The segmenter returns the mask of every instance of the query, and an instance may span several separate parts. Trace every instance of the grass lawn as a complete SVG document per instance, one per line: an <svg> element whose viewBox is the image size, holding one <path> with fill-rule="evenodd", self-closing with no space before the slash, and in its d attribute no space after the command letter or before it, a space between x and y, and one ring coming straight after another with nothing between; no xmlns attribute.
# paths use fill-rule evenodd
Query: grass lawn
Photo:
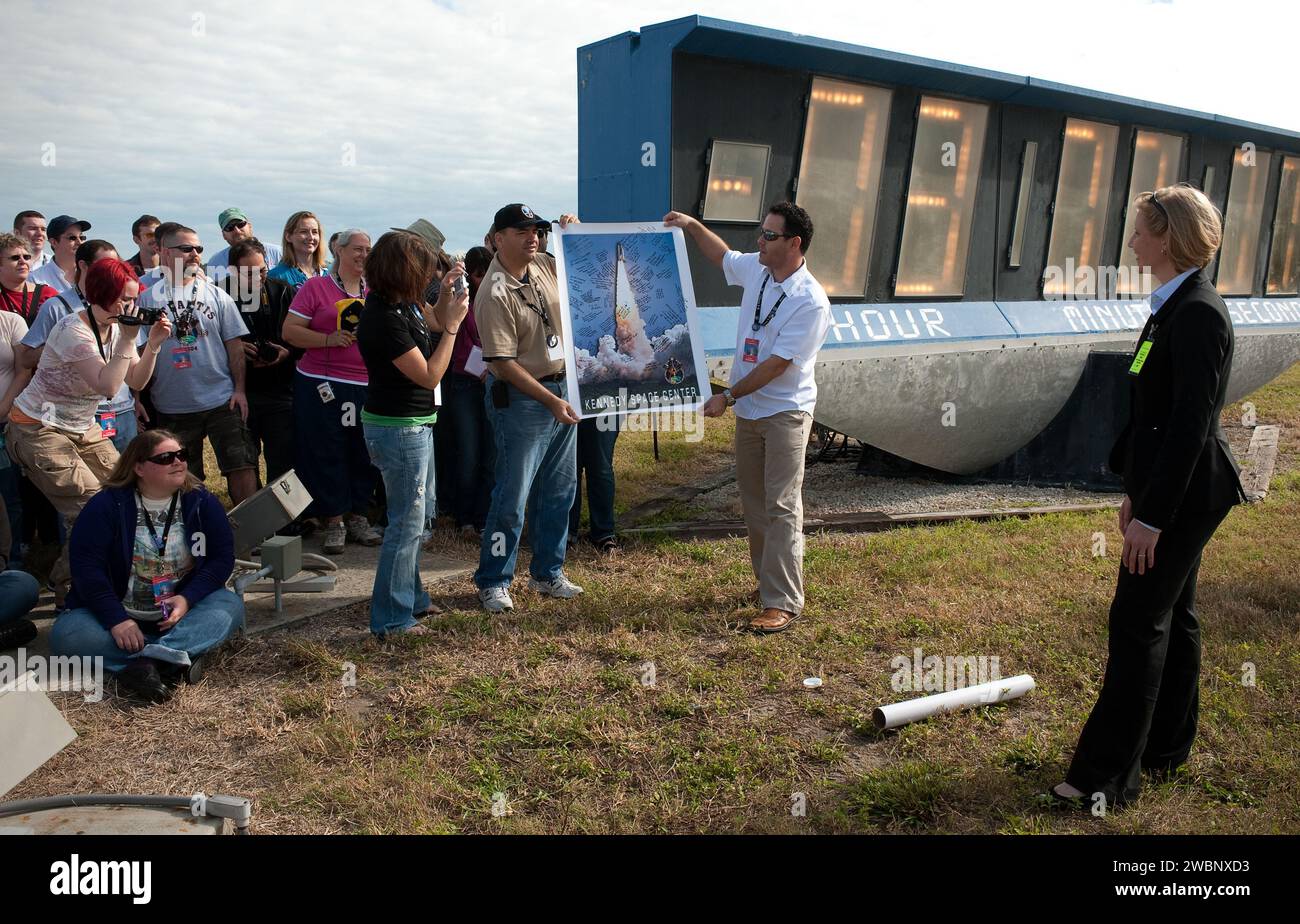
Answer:
<svg viewBox="0 0 1300 924"><path fill-rule="evenodd" d="M1135 806L1100 820L1045 811L1034 795L1060 779L1101 680L1119 542L1112 512L809 537L806 550L807 614L794 631L767 639L735 634L727 625L748 608L753 581L743 540L635 542L611 562L578 550L567 569L587 593L568 603L516 592L516 613L493 617L477 610L468 580L435 591L454 610L435 624L435 635L380 647L364 638L365 607L335 613L292 631L233 643L204 680L159 709L128 709L114 696L90 705L67 693L56 697L81 737L10 796L92 791L233 793L253 797L256 832L1116 832L1137 833L1300 832L1300 475L1300 373L1300 366L1252 397L1260 422L1284 426L1278 470L1265 503L1235 510L1207 550L1198 600L1204 635L1200 734L1184 775L1148 789ZM871 707L900 698L890 687L892 657L924 655L998 656L1001 675L1031 673L1039 688L1018 701L876 733L870 725ZM625 434L618 443L620 509L726 463L730 431L711 426L703 444L662 436L660 464L652 462L649 434ZM1092 557L1092 536L1107 532L1110 557ZM346 663L355 664L356 688L342 684ZM815 674L825 685L809 691L801 681Z"/></svg>

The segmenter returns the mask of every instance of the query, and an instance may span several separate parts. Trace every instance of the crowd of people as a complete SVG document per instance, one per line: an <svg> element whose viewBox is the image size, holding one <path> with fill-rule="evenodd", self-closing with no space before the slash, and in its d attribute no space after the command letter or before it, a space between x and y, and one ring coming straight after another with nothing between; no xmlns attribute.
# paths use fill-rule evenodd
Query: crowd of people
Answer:
<svg viewBox="0 0 1300 924"><path fill-rule="evenodd" d="M351 227L326 239L318 217L304 210L289 216L278 249L260 242L242 209L225 209L217 219L228 248L205 265L197 231L144 215L131 228L139 252L125 261L107 240L86 240L85 220L22 211L0 239L0 415L6 447L0 463L0 648L23 644L37 632L26 618L40 590L32 575L9 567L23 552L23 539L41 531L64 548L50 576L60 609L49 639L55 654L99 657L128 689L155 703L167 698L172 683L201 674L203 656L243 624L243 603L225 587L234 569L234 541L227 513L204 484L203 445L209 441L235 504L257 491L260 455L272 479L293 467L309 490L326 552L340 555L348 542L381 546L370 608L370 631L378 638L431 631L421 621L434 607L419 574L420 548L440 504L481 546L474 582L485 610L506 612L525 521L532 549L529 588L568 600L584 592L563 573L568 541L576 531L580 472L587 478L592 540L606 550L614 543L612 457L618 429L579 419L567 395L564 321L554 261L543 246L552 223L516 202L497 211L483 246L452 260L437 229L424 220L377 237ZM1202 192L1182 184L1138 196L1130 248L1159 282L1130 368L1128 421L1109 458L1127 493L1119 512L1123 562L1110 614L1109 661L1100 693L1063 782L1044 794L1066 806L1121 805L1138 795L1143 771L1166 775L1186 762L1196 731L1200 641L1194 594L1203 551L1232 506L1245 498L1220 421L1235 344L1226 306L1205 273L1222 240L1222 217ZM805 264L814 224L803 208L785 201L771 205L757 233L757 253L739 253L692 216L670 211L663 224L681 230L742 294L729 387L702 405L704 417L736 411L736 471L760 609L747 628L765 634L787 631L804 614L802 488L805 454L816 401L815 362L830 325L830 301Z"/></svg>
<svg viewBox="0 0 1300 924"><path fill-rule="evenodd" d="M216 220L226 247L208 258L198 230L145 213L130 228L136 252L126 259L84 219L22 211L0 239L0 515L0 649L24 644L37 634L28 614L41 590L23 561L40 543L60 548L48 578L59 616L50 643L61 653L99 655L128 688L154 701L242 622L242 604L224 587L234 568L230 525L205 480L223 476L232 507L292 469L311 495L311 507L285 531L318 539L324 555L343 555L349 545L381 546L369 626L377 637L426 631L418 621L435 608L419 578L418 557L441 515L462 539L483 543L479 599L493 612L511 607L508 587L528 503L535 555L533 586L565 598L582 591L560 571L567 547L575 541L580 512L578 430L596 432L563 399L563 360L543 331L560 324L553 257L544 248L552 224L518 203L499 210L482 245L453 257L438 229L424 218L378 237L354 226L326 237L318 216L307 210L289 216L277 245L260 240L246 211L227 207ZM586 452L593 543L605 553L617 548L613 527L613 440L602 435L600 452ZM549 429L491 397L490 384L528 389L519 369L537 374ZM508 299L477 298L492 271L509 273ZM527 328L539 304L547 322L535 332ZM493 518L494 486L506 486ZM477 315L491 317L486 342Z"/></svg>

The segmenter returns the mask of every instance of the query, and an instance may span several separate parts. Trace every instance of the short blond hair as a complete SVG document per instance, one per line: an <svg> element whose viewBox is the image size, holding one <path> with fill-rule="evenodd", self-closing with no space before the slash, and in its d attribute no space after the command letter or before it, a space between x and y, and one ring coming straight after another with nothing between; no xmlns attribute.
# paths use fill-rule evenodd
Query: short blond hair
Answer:
<svg viewBox="0 0 1300 924"><path fill-rule="evenodd" d="M30 243L26 238L10 232L0 232L0 254L11 249L20 248L29 253L32 249Z"/></svg>
<svg viewBox="0 0 1300 924"><path fill-rule="evenodd" d="M1142 214L1150 231L1157 237L1168 233L1168 251L1175 268L1181 272L1194 268L1204 268L1212 261L1221 244L1223 222L1220 210L1199 190L1185 183L1139 194L1134 203Z"/></svg>

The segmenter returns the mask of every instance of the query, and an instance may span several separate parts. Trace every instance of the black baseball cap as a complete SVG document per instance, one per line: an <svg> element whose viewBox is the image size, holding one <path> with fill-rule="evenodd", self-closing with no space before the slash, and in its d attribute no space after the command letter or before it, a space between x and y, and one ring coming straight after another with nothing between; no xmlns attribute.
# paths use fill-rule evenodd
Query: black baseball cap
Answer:
<svg viewBox="0 0 1300 924"><path fill-rule="evenodd" d="M493 229L499 231L509 228L519 228L536 227L540 230L550 231L552 222L539 217L528 207L520 203L513 203L498 210L495 215Z"/></svg>
<svg viewBox="0 0 1300 924"><path fill-rule="evenodd" d="M74 225L79 226L83 232L89 231L92 226L90 222L83 220L79 220L67 215L60 215L51 220L47 227L47 237L54 240L59 237Z"/></svg>

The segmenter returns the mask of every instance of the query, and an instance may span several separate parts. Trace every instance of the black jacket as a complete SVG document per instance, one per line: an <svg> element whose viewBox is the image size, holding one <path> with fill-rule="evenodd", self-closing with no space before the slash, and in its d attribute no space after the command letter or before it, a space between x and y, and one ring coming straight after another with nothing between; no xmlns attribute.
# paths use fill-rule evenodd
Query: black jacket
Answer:
<svg viewBox="0 0 1300 924"><path fill-rule="evenodd" d="M221 278L221 285L235 301L249 330L243 340L254 343L266 341L286 347L290 355L282 362L272 367L261 367L248 363L246 367L246 392L262 395L279 394L286 396L291 395L295 366L304 351L290 346L282 339L282 329L285 317L296 292L292 286L275 279L266 279L261 294L259 307L252 311L245 311L247 305L240 300L236 274L230 273Z"/></svg>
<svg viewBox="0 0 1300 924"><path fill-rule="evenodd" d="M1221 510L1245 499L1236 464L1220 423L1234 350L1234 330L1224 302L1201 269L1190 275L1148 321L1138 341L1138 350L1147 339L1154 341L1139 373L1131 375L1131 416L1110 453L1109 467L1123 478L1125 491L1131 499L1133 518L1161 530L1177 522L1179 516Z"/></svg>

